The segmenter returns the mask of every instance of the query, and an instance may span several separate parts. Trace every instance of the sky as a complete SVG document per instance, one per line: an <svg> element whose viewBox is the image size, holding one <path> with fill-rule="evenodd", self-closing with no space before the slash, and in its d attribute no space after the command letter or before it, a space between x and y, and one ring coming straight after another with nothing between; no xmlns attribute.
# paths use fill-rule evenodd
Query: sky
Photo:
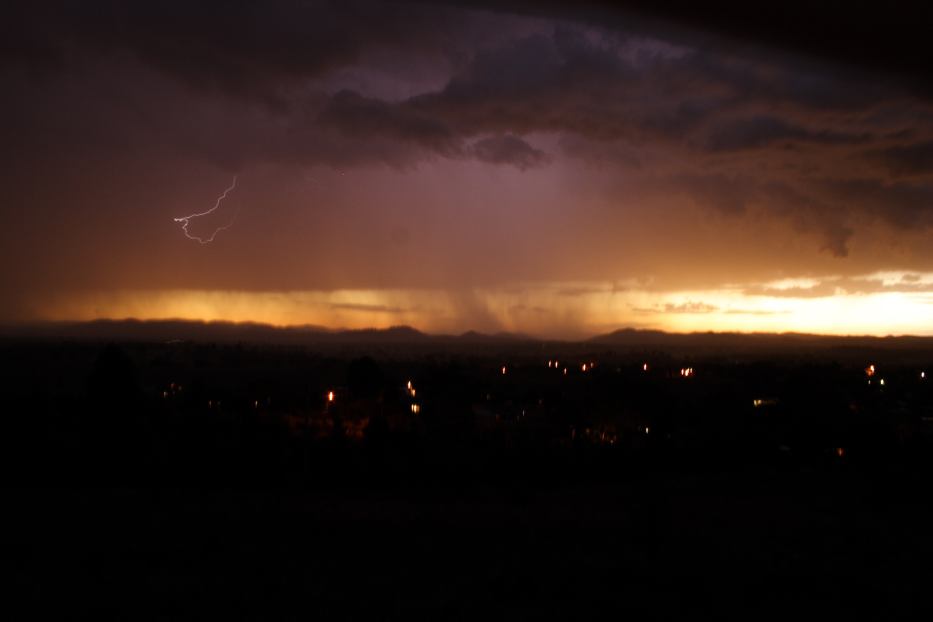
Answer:
<svg viewBox="0 0 933 622"><path fill-rule="evenodd" d="M0 322L75 321L109 318L216 320L346 328L409 325L428 332L509 331L549 337L585 337L625 327L686 331L785 331L836 334L933 334L933 88L887 66L734 35L734 24L680 23L617 8L575 11L572 5L374 2L91 2L14 3L0 25L0 136Z"/></svg>

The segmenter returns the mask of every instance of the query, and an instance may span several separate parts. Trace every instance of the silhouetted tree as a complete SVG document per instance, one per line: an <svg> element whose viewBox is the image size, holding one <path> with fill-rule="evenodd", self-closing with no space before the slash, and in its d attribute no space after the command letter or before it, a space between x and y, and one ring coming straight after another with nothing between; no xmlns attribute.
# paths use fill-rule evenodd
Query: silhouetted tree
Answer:
<svg viewBox="0 0 933 622"><path fill-rule="evenodd" d="M142 394L137 382L136 370L131 358L118 346L111 344L102 349L87 382L87 408L82 421L83 436L84 464L89 467L99 476L110 478L130 475L144 462L148 452L144 446L150 439L146 424Z"/></svg>
<svg viewBox="0 0 933 622"><path fill-rule="evenodd" d="M87 392L89 400L95 407L110 410L123 410L129 405L138 401L140 396L140 391L137 382L135 366L130 358L121 348L114 344L109 344L103 348L95 362L94 367L87 381Z"/></svg>
<svg viewBox="0 0 933 622"><path fill-rule="evenodd" d="M348 367L347 376L348 388L352 396L358 398L370 399L379 397L384 383L384 376L380 366L369 356L352 360Z"/></svg>

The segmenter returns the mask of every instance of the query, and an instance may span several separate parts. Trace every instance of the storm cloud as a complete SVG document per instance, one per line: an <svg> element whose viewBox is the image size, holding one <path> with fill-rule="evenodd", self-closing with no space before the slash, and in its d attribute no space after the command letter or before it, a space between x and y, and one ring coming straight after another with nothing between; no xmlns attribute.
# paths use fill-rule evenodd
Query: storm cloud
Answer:
<svg viewBox="0 0 933 622"><path fill-rule="evenodd" d="M603 295L588 284L640 280L671 289L759 282L746 290L787 297L761 283L798 274L836 274L845 279L885 269L924 272L933 268L933 105L924 89L878 78L871 67L840 70L831 61L673 28L651 28L623 13L606 20L570 10L481 10L470 3L342 2L173 2L85 2L15 3L0 26L0 74L7 88L0 109L3 216L17 225L0 232L0 260L25 269L4 274L0 287L14 316L31 314L27 293L59 288L110 290L144 282L146 288L248 291L354 288L435 288L449 293L450 307L477 325L499 329L502 322L488 302L470 292L533 282L583 283L580 298ZM177 245L169 218L211 203L231 173L239 176L240 217L220 245L198 251ZM732 308L718 303L658 302L645 308L659 314L707 315ZM400 313L409 307L353 301L335 310ZM541 308L541 304L513 300L510 308ZM825 283L801 298L835 290Z"/></svg>

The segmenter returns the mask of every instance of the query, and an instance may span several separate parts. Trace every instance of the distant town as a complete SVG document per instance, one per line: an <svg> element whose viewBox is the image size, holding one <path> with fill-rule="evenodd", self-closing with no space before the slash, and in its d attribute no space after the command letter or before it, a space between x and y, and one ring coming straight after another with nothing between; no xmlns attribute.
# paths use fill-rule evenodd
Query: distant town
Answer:
<svg viewBox="0 0 933 622"><path fill-rule="evenodd" d="M933 451L933 400L926 370L933 370L933 356L908 342L819 340L800 347L800 337L784 337L797 348L794 354L770 347L780 336L748 336L748 348L736 348L738 336L719 336L723 344L715 348L714 335L662 336L670 351L650 347L651 334L626 335L629 341L547 342L506 337L431 338L411 330L370 332L371 340L334 336L319 344L206 343L186 340L102 342L91 340L7 340L2 345L6 399L18 430L14 451L51 476L124 477L167 478L236 477L313 481L329 459L339 461L326 470L339 477L367 468L404 478L462 470L497 478L532 466L547 475L559 464L574 469L585 464L599 477L624 475L627 469L843 468L848 465L926 460Z"/></svg>

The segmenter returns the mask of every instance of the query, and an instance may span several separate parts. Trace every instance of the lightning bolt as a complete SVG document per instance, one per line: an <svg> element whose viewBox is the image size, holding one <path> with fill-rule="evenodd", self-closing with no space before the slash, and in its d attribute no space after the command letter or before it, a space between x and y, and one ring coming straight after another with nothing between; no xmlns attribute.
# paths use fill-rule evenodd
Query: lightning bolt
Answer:
<svg viewBox="0 0 933 622"><path fill-rule="evenodd" d="M219 208L221 202L236 188L237 177L234 176L232 184L218 197L213 207L203 212L193 214L183 217L174 218L174 222L178 223L182 223L182 229L185 235L188 239L195 240L202 244L207 244L212 242L218 233L230 228L235 222L238 211L234 213L234 215L230 222L214 230L210 237L204 238L190 234L188 228L191 219L209 215Z"/></svg>

